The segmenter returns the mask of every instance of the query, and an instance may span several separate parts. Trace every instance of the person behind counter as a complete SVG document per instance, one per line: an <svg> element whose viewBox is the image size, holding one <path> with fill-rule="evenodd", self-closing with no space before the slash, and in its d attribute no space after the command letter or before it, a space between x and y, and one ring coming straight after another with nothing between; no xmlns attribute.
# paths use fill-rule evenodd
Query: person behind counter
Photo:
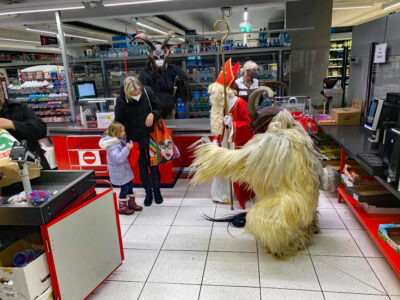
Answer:
<svg viewBox="0 0 400 300"><path fill-rule="evenodd" d="M112 122L105 133L105 137L100 140L99 145L102 149L106 149L107 153L107 160L110 179L112 184L121 187L119 197L119 214L132 215L136 211L141 211L142 207L136 204L133 189L133 183L132 181L134 177L128 158L130 153L134 146L133 142L126 142L126 134L124 126L119 122Z"/></svg>
<svg viewBox="0 0 400 300"><path fill-rule="evenodd" d="M115 121L122 123L126 129L127 139L138 143L140 152L138 163L140 172L140 178L143 184L146 194L144 202L145 206L151 206L153 199L153 192L156 204L161 204L163 201L160 190L160 174L158 166L150 166L149 153L150 134L153 130L153 123L158 121L161 116L160 104L152 88L148 86L143 86L139 80L135 77L127 77L124 82L120 95L117 99L115 111Z"/></svg>
<svg viewBox="0 0 400 300"><path fill-rule="evenodd" d="M241 73L242 76L236 80L233 89L237 92L238 96L242 98L247 102L249 97L253 91L259 88L259 83L257 79L256 78L258 74L258 66L254 61L248 60L250 61L246 61L242 68Z"/></svg>
<svg viewBox="0 0 400 300"><path fill-rule="evenodd" d="M10 103L6 100L0 99L0 128L6 130L19 141L27 140L28 144L28 149L39 156L41 160L41 165L43 169L47 170L51 169L44 155L45 151L40 146L38 141L41 139L46 137L47 133L47 125L30 109L26 105L18 103Z"/></svg>

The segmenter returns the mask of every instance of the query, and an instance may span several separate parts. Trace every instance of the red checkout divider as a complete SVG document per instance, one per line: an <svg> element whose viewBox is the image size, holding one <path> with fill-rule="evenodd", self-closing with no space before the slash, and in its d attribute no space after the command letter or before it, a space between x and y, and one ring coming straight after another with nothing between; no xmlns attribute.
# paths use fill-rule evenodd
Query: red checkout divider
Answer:
<svg viewBox="0 0 400 300"><path fill-rule="evenodd" d="M97 179L108 179L109 175L107 165L106 150L100 148L98 144L102 136L100 135L72 135L68 136L52 136L57 165L59 170L94 170ZM161 177L160 181L163 187L173 187L181 172L184 167L189 167L193 160L193 151L189 148L192 144L200 139L202 135L178 135L172 138L180 151L181 157L165 164L159 165ZM134 184L141 184L139 169L137 163L131 167L134 173Z"/></svg>

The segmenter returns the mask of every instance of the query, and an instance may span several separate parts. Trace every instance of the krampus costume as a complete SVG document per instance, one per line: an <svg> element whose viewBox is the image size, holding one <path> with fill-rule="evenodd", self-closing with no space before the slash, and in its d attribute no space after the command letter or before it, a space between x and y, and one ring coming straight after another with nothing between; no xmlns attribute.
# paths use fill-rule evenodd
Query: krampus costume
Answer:
<svg viewBox="0 0 400 300"><path fill-rule="evenodd" d="M257 202L248 212L223 220L230 221L237 226L245 226L246 230L265 246L267 250L277 256L282 257L293 255L310 243L313 233L317 231L317 207L322 166L319 160L319 155L315 150L311 139L305 131L287 110L277 107L268 107L258 112L254 106L261 93L258 91L253 93L248 105L253 127L259 131L266 129L264 133L257 134L240 149L232 150L218 147L211 143L200 144L196 148L193 165L197 170L192 180L196 184L200 183L218 176L225 177L237 182L246 183L255 191Z"/></svg>
<svg viewBox="0 0 400 300"><path fill-rule="evenodd" d="M230 137L229 137L231 149L240 149L253 135L250 126L251 118L248 112L247 106L247 102L241 98L236 96L232 88L239 69L239 62L232 66L230 58L225 64L227 100L229 115L224 117L224 97L223 72L221 71L215 83L211 84L208 89L210 96L210 101L212 105L210 117L211 123L211 131L215 136L216 144L223 147L227 147L226 142L226 127L229 126L230 130ZM213 201L230 203L229 180L224 178L218 177L213 180L211 188L211 197ZM246 184L241 184L233 182L234 195L243 209L245 207L245 203L254 196Z"/></svg>
<svg viewBox="0 0 400 300"><path fill-rule="evenodd" d="M175 118L175 110L176 98L182 98L183 101L187 101L190 96L190 90L188 78L184 71L177 67L170 64L169 56L170 52L167 48L167 45L174 32L170 31L162 44L153 43L146 37L140 34L134 37L129 43L133 43L136 39L141 39L149 46L151 50L148 54L146 68L140 73L139 78L142 84L149 86L153 89L162 105L162 111L163 117L168 117Z"/></svg>

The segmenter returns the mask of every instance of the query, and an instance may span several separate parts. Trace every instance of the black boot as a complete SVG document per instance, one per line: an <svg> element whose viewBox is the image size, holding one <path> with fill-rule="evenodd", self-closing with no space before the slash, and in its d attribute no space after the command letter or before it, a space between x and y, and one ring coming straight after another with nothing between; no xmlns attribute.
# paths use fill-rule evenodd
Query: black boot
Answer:
<svg viewBox="0 0 400 300"><path fill-rule="evenodd" d="M154 189L154 193L155 201L156 204L160 204L163 203L163 199L161 195L160 189Z"/></svg>
<svg viewBox="0 0 400 300"><path fill-rule="evenodd" d="M146 206L150 206L152 203L153 198L153 194L151 190L150 188L150 190L146 190L146 196L144 201L144 205Z"/></svg>

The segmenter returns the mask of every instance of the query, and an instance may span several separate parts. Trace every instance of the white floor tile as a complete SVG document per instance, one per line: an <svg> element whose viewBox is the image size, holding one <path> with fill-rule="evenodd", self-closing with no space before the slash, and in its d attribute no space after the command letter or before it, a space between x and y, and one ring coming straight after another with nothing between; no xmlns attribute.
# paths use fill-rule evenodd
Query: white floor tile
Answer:
<svg viewBox="0 0 400 300"><path fill-rule="evenodd" d="M385 295L384 290L365 258L357 257L345 257L323 256L311 256L322 288L324 292L334 292L357 293L370 294Z"/></svg>
<svg viewBox="0 0 400 300"><path fill-rule="evenodd" d="M142 300L197 300L199 293L200 289L200 285L194 285L172 284L150 283L148 282L144 288L142 293L139 299Z"/></svg>
<svg viewBox="0 0 400 300"><path fill-rule="evenodd" d="M201 289L200 300L226 300L243 299L256 300L260 300L260 288L240 287L218 286L213 286L203 285Z"/></svg>
<svg viewBox="0 0 400 300"><path fill-rule="evenodd" d="M177 207L165 207L151 206L149 207L145 207L141 213L135 221L135 225L171 225L179 208Z"/></svg>
<svg viewBox="0 0 400 300"><path fill-rule="evenodd" d="M242 228L236 228L232 227L228 228L220 227L214 227L212 233L211 238L210 251L222 251L245 252L257 252L257 245L255 239Z"/></svg>
<svg viewBox="0 0 400 300"><path fill-rule="evenodd" d="M163 226L143 225L139 225L133 224L130 228L126 235L124 236L123 241L124 248L137 249L153 249L155 250L160 249L168 233L170 226Z"/></svg>
<svg viewBox="0 0 400 300"><path fill-rule="evenodd" d="M194 284L201 284L202 277L206 258L206 252L185 251L161 251L148 280L150 282L171 283Z"/></svg>
<svg viewBox="0 0 400 300"><path fill-rule="evenodd" d="M348 206L346 202L343 202L345 201L339 203L336 195L336 197L328 197L327 195L327 198L330 202L334 208L347 208Z"/></svg>
<svg viewBox="0 0 400 300"><path fill-rule="evenodd" d="M393 300L400 300L400 296L390 296L390 299Z"/></svg>
<svg viewBox="0 0 400 300"><path fill-rule="evenodd" d="M264 287L274 288L295 289L311 290L320 291L320 288L316 274L309 255L299 255L293 258L290 258L286 260L280 260L268 254L260 254L259 258L261 286Z"/></svg>
<svg viewBox="0 0 400 300"><path fill-rule="evenodd" d="M181 205L184 207L207 207L215 207L216 205L215 201L214 203L210 198L193 198L185 197L183 200Z"/></svg>
<svg viewBox="0 0 400 300"><path fill-rule="evenodd" d="M130 226L131 225L120 225L121 229L121 236L123 237L126 233L128 230Z"/></svg>
<svg viewBox="0 0 400 300"><path fill-rule="evenodd" d="M259 253L266 254L271 254L269 253L268 253L266 248L259 242L257 244ZM299 251L296 255L309 255L309 252L307 247Z"/></svg>
<svg viewBox="0 0 400 300"><path fill-rule="evenodd" d="M364 256L367 257L383 257L381 253L371 238L365 230L350 230L350 232L353 238L361 250Z"/></svg>
<svg viewBox="0 0 400 300"><path fill-rule="evenodd" d="M87 299L94 300L109 300L113 299L124 300L137 300L143 287L144 283L129 282L105 281L94 293L92 296Z"/></svg>
<svg viewBox="0 0 400 300"><path fill-rule="evenodd" d="M119 214L120 224L121 225L131 225L136 219L140 214L140 212L136 212L132 215L127 215Z"/></svg>
<svg viewBox="0 0 400 300"><path fill-rule="evenodd" d="M157 257L159 250L130 250L124 249L125 259L120 267L110 276L109 280L124 281L134 281L145 282Z"/></svg>
<svg viewBox="0 0 400 300"><path fill-rule="evenodd" d="M323 192L320 192L318 204L319 209L320 208L334 208L332 204L329 200L325 195Z"/></svg>
<svg viewBox="0 0 400 300"><path fill-rule="evenodd" d="M285 289L280 289L262 288L261 292L262 294L262 300L324 300L323 294L322 292L314 291L291 290Z"/></svg>
<svg viewBox="0 0 400 300"><path fill-rule="evenodd" d="M345 224L348 229L363 229L362 225L359 223L351 209L347 207L338 209L336 209L339 215Z"/></svg>
<svg viewBox="0 0 400 300"><path fill-rule="evenodd" d="M193 191L189 192L189 191L186 193L185 198L202 199L209 199L210 202L211 200L211 194L210 190L201 190L197 191Z"/></svg>
<svg viewBox="0 0 400 300"><path fill-rule="evenodd" d="M389 295L400 296L400 280L388 263L385 258L367 258L367 259L375 273L386 290Z"/></svg>
<svg viewBox="0 0 400 300"><path fill-rule="evenodd" d="M214 285L240 286L253 287L259 287L259 279L257 255L256 253L251 253L213 252L209 252L203 281L203 284Z"/></svg>
<svg viewBox="0 0 400 300"><path fill-rule="evenodd" d="M391 299L387 296L374 295L358 294L339 293L325 292L324 294L326 300L389 300Z"/></svg>
<svg viewBox="0 0 400 300"><path fill-rule="evenodd" d="M178 225L201 226L207 226L211 227L213 223L209 221L204 219L203 216L204 215L208 216L213 217L215 212L215 207L181 207L179 210L174 222L173 225Z"/></svg>
<svg viewBox="0 0 400 300"><path fill-rule="evenodd" d="M319 220L319 225L321 229L346 229L346 228L343 222L337 213L335 209L329 209L319 208L318 210L319 216L318 214Z"/></svg>
<svg viewBox="0 0 400 300"><path fill-rule="evenodd" d="M164 201L163 202L162 204L155 206L158 207L179 207L181 204L183 200L183 197L169 197L163 196Z"/></svg>
<svg viewBox="0 0 400 300"><path fill-rule="evenodd" d="M328 229L321 229L321 233L314 235L312 243L309 247L310 255L325 255L348 256L363 256L357 245L350 234L348 230Z"/></svg>
<svg viewBox="0 0 400 300"><path fill-rule="evenodd" d="M164 250L188 250L207 251L209 246L210 239L211 233L211 227L207 227L183 226L172 226L163 247Z"/></svg>

